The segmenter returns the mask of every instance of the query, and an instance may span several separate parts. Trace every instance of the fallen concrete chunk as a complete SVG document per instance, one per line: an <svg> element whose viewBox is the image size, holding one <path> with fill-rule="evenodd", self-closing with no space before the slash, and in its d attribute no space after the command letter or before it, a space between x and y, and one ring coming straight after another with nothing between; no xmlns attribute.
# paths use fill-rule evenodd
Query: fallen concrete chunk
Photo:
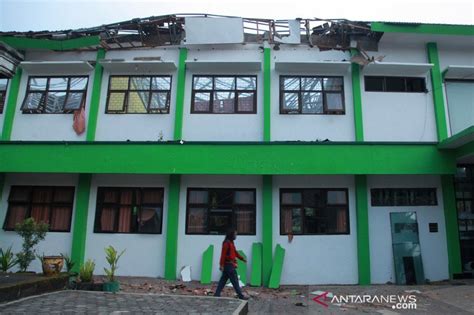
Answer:
<svg viewBox="0 0 474 315"><path fill-rule="evenodd" d="M181 281L186 282L190 282L191 280L191 266L185 266L183 267L182 267L180 272L181 280Z"/></svg>

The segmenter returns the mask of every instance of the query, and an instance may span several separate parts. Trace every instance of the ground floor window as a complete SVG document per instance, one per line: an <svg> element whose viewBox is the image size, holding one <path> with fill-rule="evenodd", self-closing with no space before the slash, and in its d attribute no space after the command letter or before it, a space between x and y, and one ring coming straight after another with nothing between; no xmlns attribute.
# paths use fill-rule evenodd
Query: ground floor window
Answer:
<svg viewBox="0 0 474 315"><path fill-rule="evenodd" d="M438 204L437 199L436 188L379 188L375 189L371 189L371 206L388 206L390 207L395 206L435 206Z"/></svg>
<svg viewBox="0 0 474 315"><path fill-rule="evenodd" d="M54 187L44 186L12 186L9 194L7 215L3 226L4 230L14 230L17 223L21 223L27 218L31 217L37 222L43 222L49 224L49 232L69 232L70 230L74 195L74 187L68 187L58 186Z"/></svg>
<svg viewBox="0 0 474 315"><path fill-rule="evenodd" d="M280 189L280 235L292 234L313 235L336 234L349 234L349 222L348 193L347 189Z"/></svg>
<svg viewBox="0 0 474 315"><path fill-rule="evenodd" d="M256 189L230 189L192 188L188 188L187 195L186 234L225 234L229 228L235 228L240 235L256 235Z"/></svg>
<svg viewBox="0 0 474 315"><path fill-rule="evenodd" d="M164 188L116 187L99 187L97 194L97 204L94 231L96 233L133 233L156 234L161 234L162 230L163 202Z"/></svg>

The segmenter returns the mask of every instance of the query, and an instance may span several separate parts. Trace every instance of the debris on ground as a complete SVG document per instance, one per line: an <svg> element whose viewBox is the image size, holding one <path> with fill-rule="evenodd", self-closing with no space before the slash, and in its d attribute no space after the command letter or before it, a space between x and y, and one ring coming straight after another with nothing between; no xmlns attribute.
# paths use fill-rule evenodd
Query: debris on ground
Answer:
<svg viewBox="0 0 474 315"><path fill-rule="evenodd" d="M319 296L320 295L327 293L326 296L328 298L332 298L334 296L332 292L322 291L318 290L316 291L310 292L310 294Z"/></svg>
<svg viewBox="0 0 474 315"><path fill-rule="evenodd" d="M180 271L181 281L186 282L190 282L191 280L191 266L183 266Z"/></svg>
<svg viewBox="0 0 474 315"><path fill-rule="evenodd" d="M307 305L301 302L294 303L295 307L296 306L306 307Z"/></svg>
<svg viewBox="0 0 474 315"><path fill-rule="evenodd" d="M421 291L417 290L406 290L403 292L408 293L412 293L421 294Z"/></svg>

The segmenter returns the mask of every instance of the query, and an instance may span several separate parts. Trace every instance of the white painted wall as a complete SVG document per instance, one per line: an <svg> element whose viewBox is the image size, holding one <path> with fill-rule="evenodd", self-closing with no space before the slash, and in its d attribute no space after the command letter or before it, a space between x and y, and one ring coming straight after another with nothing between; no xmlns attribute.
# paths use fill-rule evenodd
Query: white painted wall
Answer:
<svg viewBox="0 0 474 315"><path fill-rule="evenodd" d="M305 45L296 47L292 46L281 45L278 51L272 50L271 73L271 141L312 141L328 139L332 141L355 141L353 104L351 77L350 71L339 73L329 73L308 71L303 73L299 72L285 72L275 71L275 62L282 61L308 62L315 61L340 61L349 60L350 54L339 51L325 51L321 52L316 48L310 48ZM281 75L299 75L316 76L321 75L340 76L344 76L344 91L345 115L310 115L288 114L280 114L280 91L279 80Z"/></svg>
<svg viewBox="0 0 474 315"><path fill-rule="evenodd" d="M173 138L176 104L177 82L177 71L153 73L137 73L139 72L127 73L118 72L111 73L104 69L102 81L101 93L96 134L96 141L157 141L162 134L164 142ZM109 79L110 75L122 75L168 75L172 76L170 102L170 110L168 114L105 114ZM174 47L168 48L160 48L132 50L117 50L107 52L105 59L123 59L127 61L131 61L136 57L161 57L161 60L168 62L173 61L178 67L179 55L179 49Z"/></svg>
<svg viewBox="0 0 474 315"><path fill-rule="evenodd" d="M204 71L192 71L188 69L186 73L185 95L184 100L183 131L183 139L189 141L263 141L263 72L247 71L243 70L239 72L227 70L224 68L215 68ZM232 75L257 75L257 114L191 114L192 76L201 75L223 74ZM224 47L215 47L211 46L203 47L189 47L187 60L204 61L233 61L240 62L261 60L263 65L263 50L259 49L259 45L249 44L245 45L231 45Z"/></svg>
<svg viewBox="0 0 474 315"><path fill-rule="evenodd" d="M187 191L188 187L219 188L252 188L256 189L256 235L238 235L235 243L237 250L242 250L247 256L247 278L250 279L250 273L252 261L252 253L251 251L253 242L261 242L262 229L261 228L261 206L262 180L260 176L218 176L205 175L201 176L183 176L181 179L181 186L179 208L179 227L177 269L178 273L182 267L187 265L191 266L192 272L192 280L201 280L202 255L209 245L214 245L212 280L217 282L222 274L219 270L219 262L224 235L186 235L185 231L186 213Z"/></svg>
<svg viewBox="0 0 474 315"><path fill-rule="evenodd" d="M281 284L358 284L357 245L356 214L354 183L353 176L273 176L273 242L274 247L279 243L285 250L285 255L281 280ZM280 204L279 191L282 188L348 188L350 234L346 235L295 235L290 244L286 235L280 235Z"/></svg>
<svg viewBox="0 0 474 315"><path fill-rule="evenodd" d="M39 72L30 73L23 70L16 107L11 140L18 140L43 141L84 141L87 133L87 124L86 127L86 132L78 136L72 128L73 122L73 114L22 114L21 107L26 93L28 78L30 76L40 76L46 74ZM32 51L26 54L25 61L95 61L97 55L93 52L48 52ZM90 103L93 81L93 70L87 75L89 76L85 107L86 119L89 115ZM66 67L65 70L54 74L55 75L85 75L69 72Z"/></svg>
<svg viewBox="0 0 474 315"><path fill-rule="evenodd" d="M391 176L368 176L369 223L370 252L371 266L371 281L375 284L382 284L389 281L395 284L395 274L393 260L392 241L390 219L390 212L416 212L419 230L419 237L425 278L431 281L445 280L449 278L447 248L445 224L442 193L439 176L426 176L416 175L409 176L393 175ZM372 207L370 201L370 188L437 188L438 206L431 206L389 207ZM438 233L429 233L429 223L438 223Z"/></svg>
<svg viewBox="0 0 474 315"><path fill-rule="evenodd" d="M11 186L16 185L51 186L72 186L77 187L78 176L75 174L22 174L10 173L6 175L0 205L0 225L4 224L8 207L8 198ZM71 223L71 232L48 232L45 239L36 246L36 254L55 255L62 253L69 255L71 254L73 224L75 212L75 208L73 208ZM0 248L5 249L11 246L14 253L21 251L22 239L13 231L6 231L0 228ZM28 270L39 272L43 272L39 260L35 259L31 264ZM74 202L74 206L77 192L76 188ZM17 270L15 266L13 271Z"/></svg>
<svg viewBox="0 0 474 315"><path fill-rule="evenodd" d="M10 94L12 78L11 80L10 78L7 84L7 89L4 101L4 105L2 113L0 113L0 138L1 136L3 131L3 127L5 116L5 114L7 110L7 105L9 94Z"/></svg>
<svg viewBox="0 0 474 315"><path fill-rule="evenodd" d="M136 276L163 277L164 273L165 249L165 242L168 202L168 176L156 175L94 175L92 178L89 202L89 209L87 225L87 233L85 259L93 259L96 264L95 274L99 275L104 274L103 268L108 266L105 257L104 248L110 245L114 246L119 251L125 249L126 251L120 259L117 275ZM94 226L96 210L97 192L98 187L115 187L164 187L164 193L162 234L158 234L94 233Z"/></svg>

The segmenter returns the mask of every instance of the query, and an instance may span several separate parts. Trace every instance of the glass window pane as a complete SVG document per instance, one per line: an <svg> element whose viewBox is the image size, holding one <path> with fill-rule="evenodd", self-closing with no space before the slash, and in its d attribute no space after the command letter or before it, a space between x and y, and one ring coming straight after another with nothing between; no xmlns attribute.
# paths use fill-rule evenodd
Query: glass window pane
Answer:
<svg viewBox="0 0 474 315"><path fill-rule="evenodd" d="M188 209L187 228L187 233L207 233L207 209L205 208L194 208L194 207Z"/></svg>
<svg viewBox="0 0 474 315"><path fill-rule="evenodd" d="M147 107L150 93L148 92L131 92L129 93L128 102L127 113L147 113Z"/></svg>
<svg viewBox="0 0 474 315"><path fill-rule="evenodd" d="M283 110L289 112L297 112L299 109L299 94L297 93L284 93L283 106Z"/></svg>
<svg viewBox="0 0 474 315"><path fill-rule="evenodd" d="M235 77L215 77L215 90L234 90L235 88Z"/></svg>
<svg viewBox="0 0 474 315"><path fill-rule="evenodd" d="M331 233L346 233L348 230L348 222L347 213L346 209L342 208L336 208L338 209L331 208L327 209L329 216L330 219L328 232Z"/></svg>
<svg viewBox="0 0 474 315"><path fill-rule="evenodd" d="M331 111L342 111L344 110L342 98L342 95L337 93L326 93L326 105L328 110Z"/></svg>
<svg viewBox="0 0 474 315"><path fill-rule="evenodd" d="M171 88L171 77L152 77L152 87L150 87L154 90L170 90Z"/></svg>
<svg viewBox="0 0 474 315"><path fill-rule="evenodd" d="M234 113L235 99L235 92L214 92L213 107L213 112L216 113Z"/></svg>
<svg viewBox="0 0 474 315"><path fill-rule="evenodd" d="M189 198L188 203L191 204L207 204L208 202L208 191L204 190L190 190L189 193Z"/></svg>
<svg viewBox="0 0 474 315"><path fill-rule="evenodd" d="M151 95L150 110L157 109L167 109L168 107L168 92L152 92Z"/></svg>
<svg viewBox="0 0 474 315"><path fill-rule="evenodd" d="M217 209L211 209L209 216L209 234L225 234L232 225L232 209L222 208Z"/></svg>
<svg viewBox="0 0 474 315"><path fill-rule="evenodd" d="M35 110L39 108L44 102L44 93L43 93L32 92L28 93L25 99L25 101L22 107L22 110Z"/></svg>
<svg viewBox="0 0 474 315"><path fill-rule="evenodd" d="M199 92L194 94L194 111L197 112L209 112L210 110L210 100L211 94L208 92L202 93L204 92Z"/></svg>
<svg viewBox="0 0 474 315"><path fill-rule="evenodd" d="M141 192L141 203L144 204L150 203L155 204L161 204L163 201L163 191L160 189L147 188L149 189L142 189Z"/></svg>
<svg viewBox="0 0 474 315"><path fill-rule="evenodd" d="M235 210L236 228L238 234L255 234L255 212L252 208L244 207L239 207Z"/></svg>
<svg viewBox="0 0 474 315"><path fill-rule="evenodd" d="M84 77L73 77L71 78L70 79L70 90L85 90L88 82L88 78Z"/></svg>
<svg viewBox="0 0 474 315"><path fill-rule="evenodd" d="M318 90L318 91L322 90L322 80L321 78L313 77L302 77L301 80L301 88L302 90L311 91Z"/></svg>
<svg viewBox="0 0 474 315"><path fill-rule="evenodd" d="M66 187L62 188L56 188L54 192L54 202L68 203L72 203L73 202L74 194L74 189L72 188Z"/></svg>
<svg viewBox="0 0 474 315"><path fill-rule="evenodd" d="M58 231L69 231L70 229L71 215L72 211L72 207L58 206L60 207L52 207L51 210L51 221L49 226L49 230Z"/></svg>
<svg viewBox="0 0 474 315"><path fill-rule="evenodd" d="M292 229L293 233L301 233L303 232L302 219L302 213L301 208L293 208L291 214L292 212Z"/></svg>
<svg viewBox="0 0 474 315"><path fill-rule="evenodd" d="M63 91L67 90L68 82L68 78L50 78L49 86L49 90L63 90Z"/></svg>
<svg viewBox="0 0 474 315"><path fill-rule="evenodd" d="M150 78L148 77L131 77L130 80L130 90L149 90L150 88Z"/></svg>
<svg viewBox="0 0 474 315"><path fill-rule="evenodd" d="M338 205L345 204L347 203L346 196L346 192L344 191L328 191L327 194L327 204L332 205Z"/></svg>
<svg viewBox="0 0 474 315"><path fill-rule="evenodd" d="M113 90L128 90L128 84L129 78L127 77L117 77L113 76L115 77L111 77L110 82L110 89Z"/></svg>
<svg viewBox="0 0 474 315"><path fill-rule="evenodd" d="M47 95L45 113L61 113L63 112L66 96L66 92L48 92Z"/></svg>
<svg viewBox="0 0 474 315"><path fill-rule="evenodd" d="M245 93L240 92L239 94L238 92L238 104L237 104L239 113L240 112L253 112L254 110L254 104L255 92Z"/></svg>
<svg viewBox="0 0 474 315"><path fill-rule="evenodd" d="M256 77L238 77L237 80L237 90L256 90Z"/></svg>
<svg viewBox="0 0 474 315"><path fill-rule="evenodd" d="M301 192L285 192L281 194L281 203L284 204L301 204L302 202L302 196Z"/></svg>
<svg viewBox="0 0 474 315"><path fill-rule="evenodd" d="M108 111L124 111L125 92L111 92L109 96L107 108Z"/></svg>
<svg viewBox="0 0 474 315"><path fill-rule="evenodd" d="M0 78L0 91L6 91L8 80L9 79L4 78Z"/></svg>
<svg viewBox="0 0 474 315"><path fill-rule="evenodd" d="M234 196L234 203L237 204L254 204L255 202L255 193L252 191L235 191Z"/></svg>
<svg viewBox="0 0 474 315"><path fill-rule="evenodd" d="M45 187L36 187L33 189L32 198L32 202L35 203L48 203L52 201L53 195L53 191L51 188Z"/></svg>
<svg viewBox="0 0 474 315"><path fill-rule="evenodd" d="M405 92L405 79L402 77L387 77L386 80L386 91L395 92Z"/></svg>
<svg viewBox="0 0 474 315"><path fill-rule="evenodd" d="M29 89L32 90L46 90L47 82L47 78L30 78L29 83Z"/></svg>
<svg viewBox="0 0 474 315"><path fill-rule="evenodd" d="M382 77L374 77L366 76L365 79L365 90L368 91L380 91L380 92L384 90L384 78Z"/></svg>
<svg viewBox="0 0 474 315"><path fill-rule="evenodd" d="M152 207L146 206L141 208L139 212L137 218L138 224L138 231L144 233L161 233L162 211L162 207Z"/></svg>
<svg viewBox="0 0 474 315"><path fill-rule="evenodd" d="M342 78L324 78L324 90L334 90L338 91L342 90L343 82Z"/></svg>
<svg viewBox="0 0 474 315"><path fill-rule="evenodd" d="M23 222L26 218L27 210L27 206L21 205L10 205L8 211L8 217L5 228L9 230L10 230L14 229L16 224L19 223Z"/></svg>
<svg viewBox="0 0 474 315"><path fill-rule="evenodd" d="M193 79L193 88L196 90L212 90L213 86L212 81L213 83L212 77L196 77L196 75Z"/></svg>
<svg viewBox="0 0 474 315"><path fill-rule="evenodd" d="M304 210L304 222L305 220L304 232L308 234L317 234L319 231L319 226L322 223L320 219L317 214L317 210L315 208L309 207L305 207Z"/></svg>
<svg viewBox="0 0 474 315"><path fill-rule="evenodd" d="M283 90L299 90L300 88L300 78L296 77L287 77L283 79Z"/></svg>
<svg viewBox="0 0 474 315"><path fill-rule="evenodd" d="M65 110L76 110L80 108L82 104L84 96L84 92L70 92L68 95L65 106Z"/></svg>
<svg viewBox="0 0 474 315"><path fill-rule="evenodd" d="M323 113L323 100L322 93L320 92L303 92L302 95L302 113L307 113L316 114Z"/></svg>
<svg viewBox="0 0 474 315"><path fill-rule="evenodd" d="M425 90L425 82L424 78L407 78L406 80L407 92L424 92Z"/></svg>
<svg viewBox="0 0 474 315"><path fill-rule="evenodd" d="M20 201L24 202L29 201L31 192L31 188L29 187L17 187L13 186L11 189L8 201Z"/></svg>

